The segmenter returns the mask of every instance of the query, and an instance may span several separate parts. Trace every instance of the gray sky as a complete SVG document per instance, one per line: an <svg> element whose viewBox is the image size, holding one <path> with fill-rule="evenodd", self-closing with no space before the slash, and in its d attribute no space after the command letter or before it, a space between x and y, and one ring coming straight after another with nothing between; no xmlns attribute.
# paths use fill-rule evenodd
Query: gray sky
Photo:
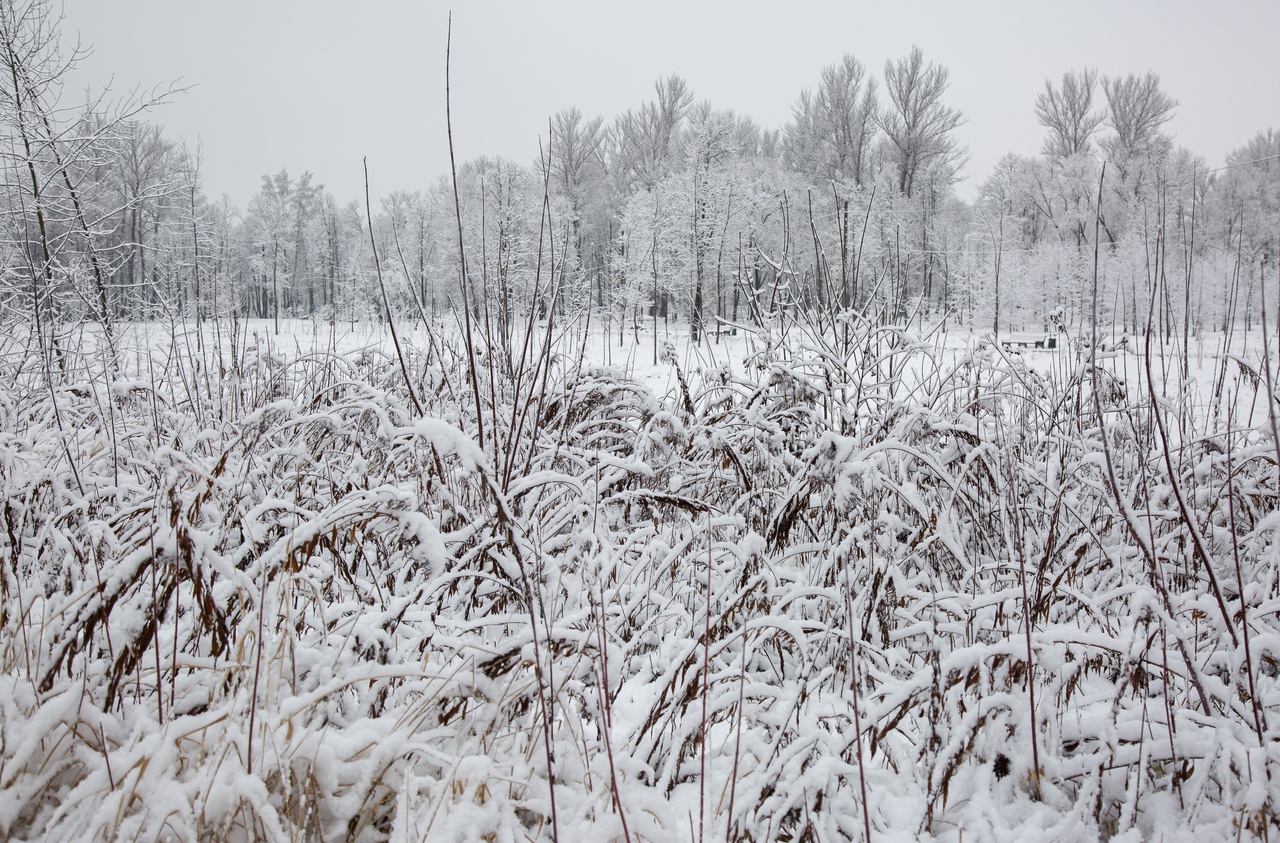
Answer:
<svg viewBox="0 0 1280 843"><path fill-rule="evenodd" d="M660 0L627 4L554 0L458 3L453 11L453 120L458 160L498 154L527 164L534 159L552 113L572 105L607 120L651 98L657 76L680 73L697 97L750 116L767 129L784 126L800 89L816 87L822 67L851 51L880 77L886 60L904 57L914 44L952 72L948 103L968 118L958 134L971 153L959 192L970 197L1003 153L1036 154L1043 137L1032 106L1046 78L1089 65L1111 75L1154 70L1181 105L1169 127L1179 142L1216 165L1260 130L1280 127L1280 0L1066 0L1052 4L1029 0L911 2L903 0L681 2ZM173 138L202 143L204 185L212 199L226 193L243 209L265 173L310 171L343 202L363 196L361 158L368 156L373 194L425 188L448 170L444 85L447 4L404 0L64 0L63 42L93 47L64 93L64 105L81 101L83 88L109 86L116 97L173 83L192 87L149 115Z"/></svg>

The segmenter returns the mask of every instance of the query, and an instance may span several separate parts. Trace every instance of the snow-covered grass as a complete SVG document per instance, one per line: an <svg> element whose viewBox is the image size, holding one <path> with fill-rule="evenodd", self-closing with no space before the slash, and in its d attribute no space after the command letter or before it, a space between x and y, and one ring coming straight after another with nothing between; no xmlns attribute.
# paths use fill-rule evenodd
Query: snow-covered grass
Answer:
<svg viewBox="0 0 1280 843"><path fill-rule="evenodd" d="M208 325L199 344L191 331L122 326L112 361L91 333L69 335L44 358L16 334L0 351L0 837L15 840L691 840L884 840L1260 839L1275 822L1280 705L1280 560L1275 543L1278 457L1258 334L1224 352L1212 336L1185 354L1169 339L1147 369L1142 337L1092 354L1078 343L1012 355L977 337L854 321L819 326L801 320L694 345L681 333L653 335L582 324L539 329L531 342L466 350L455 330L401 331L405 367L380 327L306 322Z"/></svg>

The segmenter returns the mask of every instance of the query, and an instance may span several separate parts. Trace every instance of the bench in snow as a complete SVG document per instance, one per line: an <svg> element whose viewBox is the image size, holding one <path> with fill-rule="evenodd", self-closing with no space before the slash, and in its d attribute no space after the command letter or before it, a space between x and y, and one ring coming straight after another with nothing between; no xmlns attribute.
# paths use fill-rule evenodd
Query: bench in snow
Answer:
<svg viewBox="0 0 1280 843"><path fill-rule="evenodd" d="M1006 350L1026 349L1030 348L1039 349L1057 349L1057 335L1051 334L1013 333L1000 338L1000 345Z"/></svg>

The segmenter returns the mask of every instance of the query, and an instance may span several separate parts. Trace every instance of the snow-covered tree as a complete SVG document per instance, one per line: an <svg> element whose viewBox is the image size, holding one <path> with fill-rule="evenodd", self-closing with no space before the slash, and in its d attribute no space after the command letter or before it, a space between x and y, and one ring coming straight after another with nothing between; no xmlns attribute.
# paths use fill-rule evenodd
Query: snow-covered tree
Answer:
<svg viewBox="0 0 1280 843"><path fill-rule="evenodd" d="M787 162L794 168L819 182L846 181L860 187L870 183L872 175L872 152L877 129L878 102L876 80L867 73L863 64L851 54L846 54L839 63L826 66L822 72L820 84L816 92L802 91L793 108L793 122L786 127L784 148Z"/></svg>
<svg viewBox="0 0 1280 843"><path fill-rule="evenodd" d="M1052 158L1065 158L1088 153L1092 150L1093 138L1106 118L1106 113L1093 107L1098 77L1096 69L1086 68L1081 71L1072 70L1064 73L1060 86L1055 87L1051 80L1045 80L1045 90L1036 96L1035 110L1038 122L1048 130L1042 152Z"/></svg>
<svg viewBox="0 0 1280 843"><path fill-rule="evenodd" d="M880 125L887 141L886 149L890 165L896 173L898 190L910 199L925 170L933 170L945 183L953 179L965 156L954 133L965 120L960 112L946 105L943 99L949 85L949 71L943 66L925 62L922 51L914 46L909 56L900 60L886 62L884 79L887 102L882 112Z"/></svg>

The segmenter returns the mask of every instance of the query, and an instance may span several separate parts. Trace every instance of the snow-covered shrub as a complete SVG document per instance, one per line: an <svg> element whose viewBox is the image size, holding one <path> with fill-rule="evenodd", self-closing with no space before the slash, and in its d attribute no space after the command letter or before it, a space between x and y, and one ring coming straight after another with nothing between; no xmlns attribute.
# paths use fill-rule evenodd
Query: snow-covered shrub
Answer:
<svg viewBox="0 0 1280 843"><path fill-rule="evenodd" d="M1120 350L1092 365L1066 348L1045 368L976 341L963 353L890 324L851 322L777 328L745 366L682 371L673 392L658 396L624 372L534 350L524 363L487 368L476 402L466 356L447 344L408 351L405 370L388 352L289 354L264 342L234 356L224 374L166 348L150 348L116 371L85 355L52 372L7 358L0 402L0 834L11 840L114 839L672 839L703 832L735 840L859 839L864 835L952 839L1148 837L1263 833L1276 813L1274 721L1280 716L1276 445L1265 409L1245 426L1247 394L1210 412L1175 375L1151 389Z"/></svg>

